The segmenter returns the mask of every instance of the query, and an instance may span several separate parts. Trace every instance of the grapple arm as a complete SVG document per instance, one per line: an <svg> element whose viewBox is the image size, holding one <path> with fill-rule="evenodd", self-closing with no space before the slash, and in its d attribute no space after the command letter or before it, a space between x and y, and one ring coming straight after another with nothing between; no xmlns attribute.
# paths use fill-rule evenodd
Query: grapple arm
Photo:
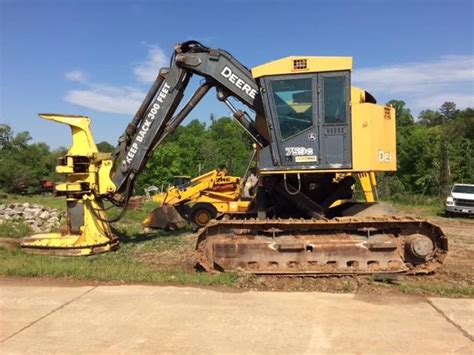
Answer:
<svg viewBox="0 0 474 355"><path fill-rule="evenodd" d="M228 100L228 96L232 96L253 110L257 114L264 115L258 86L252 76L250 71L224 50L207 48L194 40L177 45L172 59L170 69L162 68L156 80L134 118L121 138L119 142L118 156L122 157L122 164L117 166L113 179L119 193L125 192L130 183L144 168L147 161L166 136L174 131L212 87L216 87L218 99L228 104L239 122L255 142L261 146L265 144L264 139L250 119L241 111L235 110ZM176 110L182 99L187 86L192 75L198 75L204 77L205 81L178 114L174 115Z"/></svg>
<svg viewBox="0 0 474 355"><path fill-rule="evenodd" d="M193 40L177 45L169 68L162 68L143 102L119 141L118 147L113 156L99 153L90 130L89 117L46 114L40 116L71 126L73 136L73 144L64 158L60 160L56 169L58 173L65 175L65 182L56 186L56 193L67 198L67 225L60 233L36 235L22 240L22 246L33 252L45 251L63 255L88 255L111 250L117 247L118 242L110 227L110 223L119 220L125 213L129 199L133 192L133 182L137 175L142 171L153 152L167 136L175 130L212 87L216 88L219 99L232 107L227 98L232 96L250 108L258 115L264 115L258 86L252 77L251 72L228 53L219 49L210 49ZM265 142L253 123L242 111L233 110L235 117L257 144L264 146ZM203 83L179 112L175 115L192 75L199 75L205 79ZM123 208L119 215L112 219L106 218L103 199Z"/></svg>

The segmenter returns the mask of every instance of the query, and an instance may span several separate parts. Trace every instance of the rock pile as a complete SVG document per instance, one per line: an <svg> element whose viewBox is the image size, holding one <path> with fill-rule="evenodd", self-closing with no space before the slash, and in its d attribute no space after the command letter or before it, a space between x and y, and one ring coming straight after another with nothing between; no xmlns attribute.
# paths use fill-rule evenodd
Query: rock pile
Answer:
<svg viewBox="0 0 474 355"><path fill-rule="evenodd" d="M0 204L0 224L5 223L5 221L9 221L12 223L24 223L30 226L34 233L38 233L42 232L47 233L57 229L65 216L64 212L61 212L53 208L48 208L37 204L23 203L12 203L10 204Z"/></svg>

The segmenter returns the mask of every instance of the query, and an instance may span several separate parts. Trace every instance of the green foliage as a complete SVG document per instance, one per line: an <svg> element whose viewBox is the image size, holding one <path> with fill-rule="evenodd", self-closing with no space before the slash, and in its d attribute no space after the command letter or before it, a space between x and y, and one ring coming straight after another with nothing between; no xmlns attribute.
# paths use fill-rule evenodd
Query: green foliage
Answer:
<svg viewBox="0 0 474 355"><path fill-rule="evenodd" d="M439 167L439 139L440 135L439 128L435 127L429 129L425 129L417 125L412 128L408 133L407 131L401 140L401 151L399 151L399 176L403 184L409 191L421 193L432 192L432 189L436 187L438 178L436 172Z"/></svg>
<svg viewBox="0 0 474 355"><path fill-rule="evenodd" d="M49 177L54 169L54 163L51 158L51 153L48 145L42 142L38 143L29 144L31 137L28 132L21 132L15 135L8 125L2 124L0 127L0 188L10 192L25 192L30 188L37 187L42 179Z"/></svg>
<svg viewBox="0 0 474 355"><path fill-rule="evenodd" d="M379 174L379 188L380 196L398 199L402 196L415 194L444 196L453 182L459 182L474 183L474 110L470 108L463 110L456 109L456 105L451 102L444 103L438 111L429 110L421 111L418 122L414 122L409 109L406 108L403 101L393 100L388 103L395 107L397 116L397 152L398 170L396 174Z"/></svg>
<svg viewBox="0 0 474 355"><path fill-rule="evenodd" d="M441 125L442 121L442 116L438 111L428 110L430 109L426 110L420 111L418 123L426 127L431 127L439 125Z"/></svg>
<svg viewBox="0 0 474 355"><path fill-rule="evenodd" d="M474 182L474 108L458 110L453 102L445 102L438 110L421 110L417 122L403 100L392 100L387 103L396 109L398 172L379 174L379 192L381 197L401 198L406 195L432 195L443 196L452 182ZM161 187L170 184L176 175L194 176L225 165L232 175L243 176L252 152L251 142L246 134L236 121L228 117L222 117L217 119L211 114L209 126L195 119L187 125L180 127L161 144L137 179L136 192L143 193L143 188L152 185ZM67 150L62 147L51 151L45 143L31 143L31 138L28 132L14 133L8 125L0 125L0 188L7 192L23 192L37 188L40 180L45 179L59 180L54 171L57 158L62 157ZM115 148L105 141L96 144L101 152L113 152Z"/></svg>
<svg viewBox="0 0 474 355"><path fill-rule="evenodd" d="M0 224L0 236L4 238L22 238L33 234L33 231L30 226L22 221L5 221Z"/></svg>
<svg viewBox="0 0 474 355"><path fill-rule="evenodd" d="M453 102L446 102L442 104L443 105L439 108L439 112L444 119L443 121L454 121L459 112L460 111L456 109L456 104Z"/></svg>
<svg viewBox="0 0 474 355"><path fill-rule="evenodd" d="M395 110L396 114L396 120L397 126L398 128L408 126L410 126L414 124L414 120L410 110L406 107L406 103L404 101L400 100L391 100L386 104L393 106Z"/></svg>
<svg viewBox="0 0 474 355"><path fill-rule="evenodd" d="M400 179L396 174L392 173L380 173L377 178L378 187L378 191L379 197L384 198L396 199L406 194L407 192L404 185Z"/></svg>
<svg viewBox="0 0 474 355"><path fill-rule="evenodd" d="M437 141L432 143L438 146L437 154L433 156L437 165L435 171L431 171L431 176L436 178L436 189L431 188L429 192L441 195L446 194L452 182L461 181L472 182L474 178L473 164L474 118L474 111L470 108L461 111L456 109L455 103L451 102L445 102L438 111L427 110L420 112L419 123L420 125L429 129L436 128L438 133Z"/></svg>
<svg viewBox="0 0 474 355"><path fill-rule="evenodd" d="M83 280L144 283L157 284L193 285L236 286L238 279L238 275L234 273L224 273L216 275L208 273L199 273L178 268L168 269L160 269L138 261L133 257L135 252L140 246L132 245L122 245L117 252L84 258L60 258L52 256L32 255L18 248L4 248L0 246L0 257L1 263L0 276L29 277L47 277ZM160 240L151 243L159 244Z"/></svg>
<svg viewBox="0 0 474 355"><path fill-rule="evenodd" d="M465 297L472 298L474 295L474 287L470 286L464 286L452 285L445 283L440 282L438 283L418 283L414 281L406 281L401 283L398 287L403 293L417 295L434 295L444 297Z"/></svg>
<svg viewBox="0 0 474 355"><path fill-rule="evenodd" d="M216 121L210 126L210 137L213 144L212 151L208 152L211 154L211 159L208 159L210 163L215 162L219 166L225 166L233 174L239 176L243 175L248 162L249 156L251 153L251 142L247 135L239 125L233 120L227 117Z"/></svg>
<svg viewBox="0 0 474 355"><path fill-rule="evenodd" d="M136 186L139 193L144 187L152 185L161 187L170 184L176 175L188 175L194 177L204 172L224 166L233 174L239 176L244 174L252 150L250 141L243 129L232 119L228 117L212 120L210 126L197 120L193 120L187 126L179 127L173 135L169 136L166 140L157 150L147 164L146 168L138 178Z"/></svg>
<svg viewBox="0 0 474 355"><path fill-rule="evenodd" d="M98 148L99 152L106 153L112 153L115 151L115 147L109 143L105 141L103 141L101 142L96 144L97 148Z"/></svg>
<svg viewBox="0 0 474 355"><path fill-rule="evenodd" d="M445 199L437 196L430 196L419 194L406 194L396 196L390 199L390 203L396 210L403 214L411 215L432 216L444 216L444 207Z"/></svg>
<svg viewBox="0 0 474 355"><path fill-rule="evenodd" d="M169 136L165 141L155 152L153 156L147 163L146 168L139 177L136 186L137 193L142 193L144 187L152 185L161 186L170 184L176 175L184 175L195 176L221 166L226 166L231 173L237 175L244 174L251 151L251 143L245 132L241 128L233 119L226 117L215 119L212 115L210 127L196 119L191 122L186 126L178 128L174 134ZM67 149L62 147L51 151L45 143L30 143L31 138L28 132L21 132L15 135L8 125L0 125L0 188L8 192L25 192L29 189L34 190L42 179L52 179L56 181L60 178L55 172L56 160L66 154ZM102 152L112 152L116 149L106 141L97 144L98 150Z"/></svg>

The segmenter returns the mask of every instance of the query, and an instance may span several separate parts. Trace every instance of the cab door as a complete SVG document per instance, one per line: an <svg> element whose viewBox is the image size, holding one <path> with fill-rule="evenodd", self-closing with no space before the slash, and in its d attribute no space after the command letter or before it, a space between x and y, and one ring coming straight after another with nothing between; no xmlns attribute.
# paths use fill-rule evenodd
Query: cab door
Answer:
<svg viewBox="0 0 474 355"><path fill-rule="evenodd" d="M322 73L318 74L319 129L320 153L320 167L329 169L336 168L352 168L352 162L351 126L350 101L350 71Z"/></svg>
<svg viewBox="0 0 474 355"><path fill-rule="evenodd" d="M316 167L320 149L318 135L317 80L317 74L307 75L287 75L267 77L263 79L267 95L264 95L264 106L268 120L269 128L272 138L272 151L281 167L290 169Z"/></svg>

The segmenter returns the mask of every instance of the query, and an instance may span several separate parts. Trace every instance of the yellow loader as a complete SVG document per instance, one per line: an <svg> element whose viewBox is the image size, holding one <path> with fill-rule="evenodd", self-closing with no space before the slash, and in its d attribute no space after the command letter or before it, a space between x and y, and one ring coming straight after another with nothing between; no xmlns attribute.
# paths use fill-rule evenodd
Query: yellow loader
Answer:
<svg viewBox="0 0 474 355"><path fill-rule="evenodd" d="M143 223L146 228L157 229L155 228L174 230L183 227L187 221L196 229L203 227L211 220L217 217L218 214L244 214L249 212L252 207L252 196L242 197L243 189L241 178L229 175L226 169L215 169L192 179L188 182L177 186L173 186L162 192L151 197L152 200L161 204L161 206L152 211L146 218Z"/></svg>

